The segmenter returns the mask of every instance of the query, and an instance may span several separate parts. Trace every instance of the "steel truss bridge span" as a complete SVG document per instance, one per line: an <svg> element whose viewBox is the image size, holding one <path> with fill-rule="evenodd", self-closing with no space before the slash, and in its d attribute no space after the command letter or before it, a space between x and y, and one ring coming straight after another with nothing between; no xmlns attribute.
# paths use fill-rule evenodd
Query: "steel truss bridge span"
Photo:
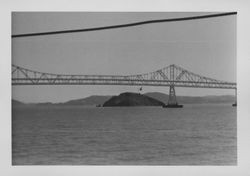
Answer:
<svg viewBox="0 0 250 176"><path fill-rule="evenodd" d="M152 72L144 74L132 75L74 75L56 74L39 72L14 65L12 65L12 85L118 85L141 86L167 86L182 87L205 88L233 89L236 89L236 83L217 80L196 74L176 65L172 64L162 69Z"/></svg>

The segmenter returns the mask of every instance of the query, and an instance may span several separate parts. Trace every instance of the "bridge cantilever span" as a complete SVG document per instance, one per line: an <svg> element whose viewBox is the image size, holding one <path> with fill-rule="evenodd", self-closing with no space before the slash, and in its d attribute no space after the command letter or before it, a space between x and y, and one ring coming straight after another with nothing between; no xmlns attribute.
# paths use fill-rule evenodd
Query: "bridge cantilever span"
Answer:
<svg viewBox="0 0 250 176"><path fill-rule="evenodd" d="M193 73L174 64L154 72L144 74L132 75L74 75L56 74L40 72L28 69L14 65L12 65L12 85L119 85L142 86L168 86L173 85L176 87L213 88L228 89L236 89L236 83L222 81L210 78Z"/></svg>
<svg viewBox="0 0 250 176"><path fill-rule="evenodd" d="M175 92L175 87L182 87L205 88L233 89L235 89L236 94L237 87L236 83L217 80L196 74L189 71L173 64L162 69L152 72L144 74L132 75L74 75L56 74L40 72L24 68L12 64L12 86L21 85L118 85L141 86L169 86L169 101L167 107L182 107L182 105L178 105L177 102Z"/></svg>

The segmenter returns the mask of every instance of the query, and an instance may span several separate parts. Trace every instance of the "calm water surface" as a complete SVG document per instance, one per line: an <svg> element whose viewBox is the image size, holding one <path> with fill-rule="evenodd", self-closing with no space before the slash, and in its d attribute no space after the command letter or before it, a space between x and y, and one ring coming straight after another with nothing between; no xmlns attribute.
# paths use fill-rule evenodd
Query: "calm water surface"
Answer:
<svg viewBox="0 0 250 176"><path fill-rule="evenodd" d="M221 104L219 105L186 105L180 109L170 109L158 107L129 107L103 108L74 106L42 107L14 107L12 119L12 163L15 165L27 165L31 164L44 165L106 165L237 165L237 139L236 108L228 104Z"/></svg>

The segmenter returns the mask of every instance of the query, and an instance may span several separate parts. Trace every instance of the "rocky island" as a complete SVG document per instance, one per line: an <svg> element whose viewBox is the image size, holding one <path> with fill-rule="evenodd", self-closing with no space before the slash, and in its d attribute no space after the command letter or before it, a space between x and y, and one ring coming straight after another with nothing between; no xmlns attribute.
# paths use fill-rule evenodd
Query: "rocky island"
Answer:
<svg viewBox="0 0 250 176"><path fill-rule="evenodd" d="M161 106L165 105L164 103L160 101L142 94L126 92L127 93L123 93L118 96L114 96L112 97L103 104L103 107L123 106Z"/></svg>

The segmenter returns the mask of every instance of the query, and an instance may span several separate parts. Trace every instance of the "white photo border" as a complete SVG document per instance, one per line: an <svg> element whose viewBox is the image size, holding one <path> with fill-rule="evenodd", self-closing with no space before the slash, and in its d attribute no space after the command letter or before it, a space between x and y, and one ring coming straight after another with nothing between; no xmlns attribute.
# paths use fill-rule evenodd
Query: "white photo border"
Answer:
<svg viewBox="0 0 250 176"><path fill-rule="evenodd" d="M248 75L250 75L250 19L250 1L244 0L152 0L129 0L125 1L119 0L83 0L79 1L59 0L0 0L0 10L1 26L0 31L1 39L0 46L1 50L0 69L1 80L0 102L1 117L0 130L0 165L1 175L8 175L21 176L34 175L38 176L49 175L58 175L62 176L71 175L113 175L115 176L120 175L124 176L131 175L165 175L169 174L178 176L195 175L211 176L212 175L224 175L229 176L242 175L250 175L250 169L249 165L250 161L250 108L249 104L250 92L250 79ZM11 161L11 11L113 11L117 12L122 11L134 11L179 12L226 12L237 11L237 77L238 97L237 117L238 165L236 166L12 166Z"/></svg>

